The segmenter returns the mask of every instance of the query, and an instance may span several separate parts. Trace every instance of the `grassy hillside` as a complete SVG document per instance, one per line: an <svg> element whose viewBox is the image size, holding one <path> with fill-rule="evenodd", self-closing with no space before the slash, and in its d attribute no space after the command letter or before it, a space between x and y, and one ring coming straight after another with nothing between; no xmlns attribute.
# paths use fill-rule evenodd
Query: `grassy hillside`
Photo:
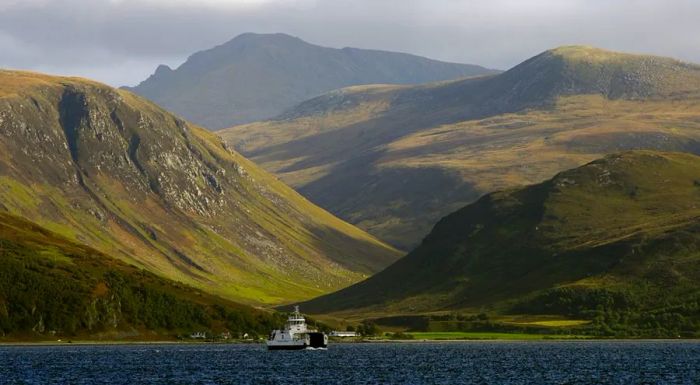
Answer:
<svg viewBox="0 0 700 385"><path fill-rule="evenodd" d="M20 215L64 236L165 277L192 285L230 299L251 303L280 303L311 297L343 287L379 270L396 259L400 253L371 236L320 209L237 153L228 149L217 136L171 115L155 105L127 91L117 90L84 79L53 77L28 72L0 71L0 210Z"/></svg>
<svg viewBox="0 0 700 385"><path fill-rule="evenodd" d="M169 339L178 335L204 330L219 333L226 330L234 334L245 333L263 335L282 321L279 316L227 301L182 284L160 278L153 274L126 264L86 246L78 244L16 216L0 212L0 340L55 339L65 338L132 339Z"/></svg>
<svg viewBox="0 0 700 385"><path fill-rule="evenodd" d="M273 117L300 102L337 88L355 85L378 83L414 84L434 81L454 79L498 72L474 65L442 62L407 54L351 48L336 49L317 46L285 34L261 34L245 33L222 45L193 54L181 66L174 70L162 65L147 79L131 90L152 100L169 110L210 129L218 129L229 126Z"/></svg>
<svg viewBox="0 0 700 385"><path fill-rule="evenodd" d="M477 313L553 315L594 321L605 326L640 328L668 327L700 330L700 179L700 158L690 154L638 151L612 155L558 175L540 184L493 193L441 219L417 248L387 269L356 285L303 304L304 310L320 313L334 313L338 316L357 314L412 314L458 311Z"/></svg>
<svg viewBox="0 0 700 385"><path fill-rule="evenodd" d="M583 164L611 152L632 149L699 152L700 118L700 67L666 58L618 53L587 47L562 47L538 55L502 74L473 79L416 86L371 86L341 90L303 103L276 120L233 127L220 133L228 143L291 185L314 202L379 237L403 248L414 247L439 218L491 191L541 181L560 171Z"/></svg>

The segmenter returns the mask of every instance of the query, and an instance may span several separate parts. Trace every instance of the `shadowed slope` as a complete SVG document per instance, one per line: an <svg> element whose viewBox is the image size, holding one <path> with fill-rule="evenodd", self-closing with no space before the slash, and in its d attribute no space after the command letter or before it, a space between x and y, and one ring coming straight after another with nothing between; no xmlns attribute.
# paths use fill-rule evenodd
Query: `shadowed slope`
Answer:
<svg viewBox="0 0 700 385"><path fill-rule="evenodd" d="M302 304L309 311L319 313L337 312L345 314L380 313L415 313L454 309L488 309L507 310L515 303L518 312L550 312L564 315L564 296L551 295L550 290L564 288L586 290L602 289L624 294L642 306L660 306L678 296L690 300L700 295L700 236L700 157L688 154L639 151L610 156L562 173L540 184L488 194L477 201L441 219L417 248L387 269L356 285Z"/></svg>

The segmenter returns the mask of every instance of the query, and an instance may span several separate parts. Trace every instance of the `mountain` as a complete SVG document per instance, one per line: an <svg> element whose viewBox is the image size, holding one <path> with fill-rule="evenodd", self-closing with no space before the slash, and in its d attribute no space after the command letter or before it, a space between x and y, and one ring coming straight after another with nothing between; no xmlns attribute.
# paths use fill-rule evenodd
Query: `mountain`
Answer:
<svg viewBox="0 0 700 385"><path fill-rule="evenodd" d="M590 47L561 47L542 53L501 74L470 79L414 86L368 86L345 88L304 102L274 120L237 126L219 132L229 144L294 187L313 202L384 240L405 249L415 246L439 218L473 201L487 192L519 185L539 182L560 171L578 166L612 152L635 149L700 152L700 67L666 58L612 52Z"/></svg>
<svg viewBox="0 0 700 385"><path fill-rule="evenodd" d="M413 84L495 73L496 71L473 65L441 62L408 54L351 48L335 49L310 44L298 38L283 34L261 34L245 33L215 48L195 53L175 71L164 65L159 66L153 75L131 90L154 101L169 110L193 122L212 129L218 129L234 125L273 117L300 102L337 88L360 84L381 83Z"/></svg>
<svg viewBox="0 0 700 385"><path fill-rule="evenodd" d="M221 332L227 330L235 334L248 333L265 334L280 321L279 316L227 301L123 263L84 245L80 245L19 217L0 212L0 340L54 339L64 337L78 337L96 339L170 339L177 335L202 330Z"/></svg>
<svg viewBox="0 0 700 385"><path fill-rule="evenodd" d="M63 236L166 278L185 283L231 300L254 304L279 303L315 296L353 283L381 269L398 258L399 252L317 207L234 151L229 150L217 136L170 114L154 104L125 90L117 90L85 79L48 76L29 72L0 71L0 210L23 217Z"/></svg>
<svg viewBox="0 0 700 385"><path fill-rule="evenodd" d="M682 321L697 331L700 324L700 211L700 157L688 154L647 151L633 151L611 155L557 175L542 183L488 194L471 204L441 219L418 247L388 268L364 281L335 293L318 298L302 305L306 311L320 313L335 312L341 314L411 314L441 311L494 312L508 314L545 314L590 319L598 316L623 322L621 316L647 318L636 326L647 327L644 322L667 327Z"/></svg>

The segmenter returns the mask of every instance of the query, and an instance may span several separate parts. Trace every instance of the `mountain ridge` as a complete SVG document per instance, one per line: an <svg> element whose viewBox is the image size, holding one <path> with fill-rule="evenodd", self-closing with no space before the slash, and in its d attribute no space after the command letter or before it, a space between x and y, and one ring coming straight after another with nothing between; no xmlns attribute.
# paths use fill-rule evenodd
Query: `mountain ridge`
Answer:
<svg viewBox="0 0 700 385"><path fill-rule="evenodd" d="M336 49L314 45L295 37L284 34L262 34L246 33L213 48L195 53L176 69L160 65L153 75L135 87L125 87L150 99L187 119L212 129L217 129L241 123L270 118L301 101L334 89L352 85L374 83L418 83L437 80L445 80L496 72L479 66L441 62L409 54L351 48Z"/></svg>

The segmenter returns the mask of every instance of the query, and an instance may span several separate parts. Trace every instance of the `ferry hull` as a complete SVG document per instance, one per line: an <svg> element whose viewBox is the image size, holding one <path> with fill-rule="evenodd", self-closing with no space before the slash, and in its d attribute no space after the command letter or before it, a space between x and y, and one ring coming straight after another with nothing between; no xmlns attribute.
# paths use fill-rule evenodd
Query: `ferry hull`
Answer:
<svg viewBox="0 0 700 385"><path fill-rule="evenodd" d="M307 346L305 345L268 345L268 350L303 350L307 348Z"/></svg>

